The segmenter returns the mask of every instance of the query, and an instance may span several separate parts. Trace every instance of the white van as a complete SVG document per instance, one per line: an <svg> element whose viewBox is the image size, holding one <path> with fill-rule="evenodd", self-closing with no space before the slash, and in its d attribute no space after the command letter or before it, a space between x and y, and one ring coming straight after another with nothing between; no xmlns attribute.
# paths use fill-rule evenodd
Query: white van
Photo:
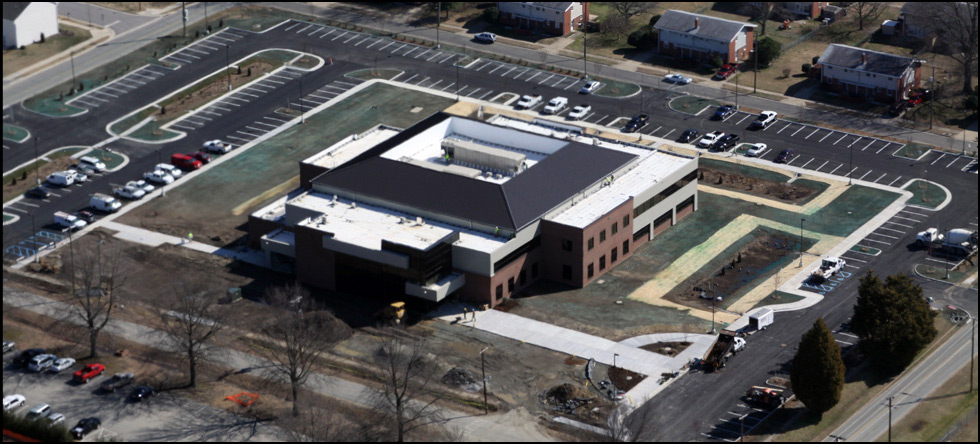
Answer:
<svg viewBox="0 0 980 444"><path fill-rule="evenodd" d="M68 187L75 183L76 175L75 171L61 171L50 174L47 179L46 178L47 182L55 186Z"/></svg>
<svg viewBox="0 0 980 444"><path fill-rule="evenodd" d="M171 176L175 179L179 179L182 175L182 171L175 166L170 164L160 163L155 166L155 169L163 171Z"/></svg>
<svg viewBox="0 0 980 444"><path fill-rule="evenodd" d="M79 163L83 165L87 166L93 169L97 172L103 172L107 169L105 164L96 158L91 156L84 156L79 159Z"/></svg>
<svg viewBox="0 0 980 444"><path fill-rule="evenodd" d="M59 211L54 214L54 222L58 225L62 227L66 228L70 230L77 230L85 227L87 223L73 215L63 212Z"/></svg>
<svg viewBox="0 0 980 444"><path fill-rule="evenodd" d="M120 201L113 197L103 194L95 194L91 197L89 206L96 210L104 212L116 212L121 206Z"/></svg>

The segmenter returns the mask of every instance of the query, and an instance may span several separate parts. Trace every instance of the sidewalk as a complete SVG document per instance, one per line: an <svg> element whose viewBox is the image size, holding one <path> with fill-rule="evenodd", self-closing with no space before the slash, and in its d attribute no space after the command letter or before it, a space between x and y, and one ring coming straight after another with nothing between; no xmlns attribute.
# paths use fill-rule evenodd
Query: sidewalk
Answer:
<svg viewBox="0 0 980 444"><path fill-rule="evenodd" d="M155 248L164 244L170 244L184 247L207 254L213 254L231 259L238 260L262 267L266 267L265 255L262 251L243 248L239 250L217 247L192 240L192 234L187 239L155 232L123 224L113 221L106 221L101 226L107 229L117 231L114 237L127 241Z"/></svg>

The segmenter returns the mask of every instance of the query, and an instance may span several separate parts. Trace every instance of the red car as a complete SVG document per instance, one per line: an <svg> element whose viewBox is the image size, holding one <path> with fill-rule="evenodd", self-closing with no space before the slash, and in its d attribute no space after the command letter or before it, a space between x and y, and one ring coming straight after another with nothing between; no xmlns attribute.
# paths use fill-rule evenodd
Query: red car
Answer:
<svg viewBox="0 0 980 444"><path fill-rule="evenodd" d="M196 153L188 154L188 155L199 161L203 164L207 164L212 160L210 155L204 152L194 152Z"/></svg>
<svg viewBox="0 0 980 444"><path fill-rule="evenodd" d="M73 377L74 381L82 383L87 383L91 379L98 376L105 370L105 366L102 364L87 364L82 368L73 373Z"/></svg>
<svg viewBox="0 0 980 444"><path fill-rule="evenodd" d="M922 103L925 99L925 93L913 93L908 100L908 106L913 107Z"/></svg>
<svg viewBox="0 0 980 444"><path fill-rule="evenodd" d="M722 79L726 79L734 73L737 69L737 64L724 64L715 75L716 78Z"/></svg>

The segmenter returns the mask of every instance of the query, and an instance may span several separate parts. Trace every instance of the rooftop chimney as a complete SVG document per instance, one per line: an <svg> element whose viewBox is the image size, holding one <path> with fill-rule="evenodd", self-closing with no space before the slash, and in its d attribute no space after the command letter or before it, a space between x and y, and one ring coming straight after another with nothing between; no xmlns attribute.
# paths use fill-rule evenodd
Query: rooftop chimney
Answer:
<svg viewBox="0 0 980 444"><path fill-rule="evenodd" d="M862 53L862 65L866 64L867 60L866 61L867 57L866 53Z"/></svg>
<svg viewBox="0 0 980 444"><path fill-rule="evenodd" d="M695 29L699 28L699 18L696 17L695 20Z"/></svg>

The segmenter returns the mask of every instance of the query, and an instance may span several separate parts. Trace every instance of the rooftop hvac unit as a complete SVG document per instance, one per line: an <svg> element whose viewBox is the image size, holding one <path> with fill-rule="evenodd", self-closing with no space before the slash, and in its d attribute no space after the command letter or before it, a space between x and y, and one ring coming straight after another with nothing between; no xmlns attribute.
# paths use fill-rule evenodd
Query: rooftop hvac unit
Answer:
<svg viewBox="0 0 980 444"><path fill-rule="evenodd" d="M351 208L356 210L357 206L356 202L351 202Z"/></svg>
<svg viewBox="0 0 980 444"><path fill-rule="evenodd" d="M495 176L497 180L499 180L503 178L503 175L501 173L497 173Z"/></svg>
<svg viewBox="0 0 980 444"><path fill-rule="evenodd" d="M419 217L416 218L416 223L419 225L424 225L424 223L423 218L419 216Z"/></svg>
<svg viewBox="0 0 980 444"><path fill-rule="evenodd" d="M516 172L524 161L526 161L526 155L505 149L497 148L468 141L452 139L444 139L442 143L442 148L453 153L453 161L471 164L491 169Z"/></svg>

